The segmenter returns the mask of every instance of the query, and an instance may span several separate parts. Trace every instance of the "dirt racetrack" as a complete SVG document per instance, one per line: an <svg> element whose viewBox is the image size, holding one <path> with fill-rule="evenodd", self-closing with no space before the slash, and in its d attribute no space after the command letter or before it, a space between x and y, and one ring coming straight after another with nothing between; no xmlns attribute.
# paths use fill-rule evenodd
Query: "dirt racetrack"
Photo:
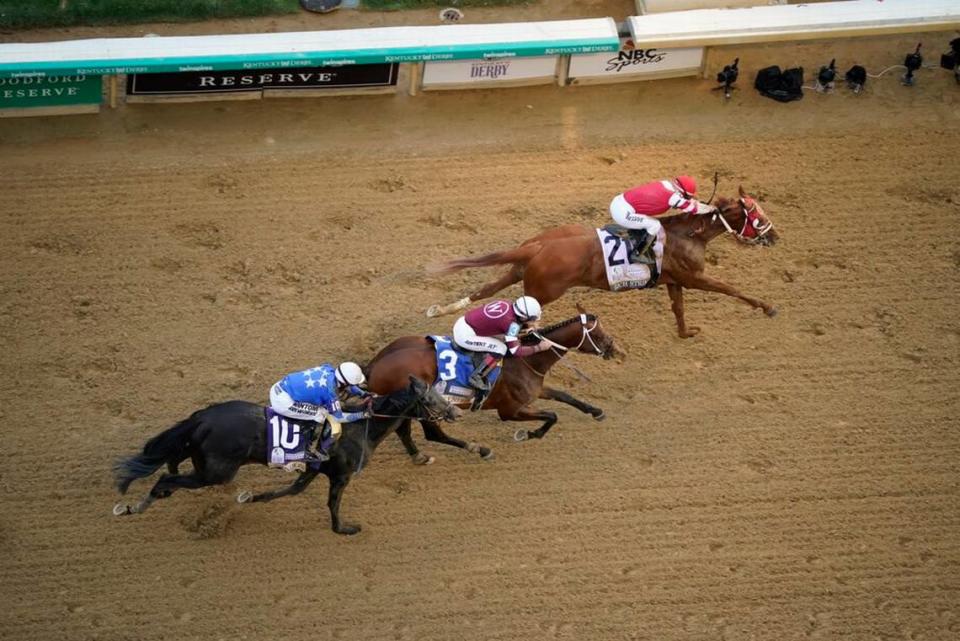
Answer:
<svg viewBox="0 0 960 641"><path fill-rule="evenodd" d="M0 324L2 459L0 463L0 638L14 640L325 640L888 639L947 641L960 638L960 424L960 301L960 93L948 77L928 72L911 91L889 78L873 83L865 96L811 94L798 104L773 104L745 88L726 106L699 80L574 89L545 88L407 97L136 107L89 117L0 122ZM426 306L458 298L495 271L428 279L421 268L438 259L507 246L550 224L572 221L601 224L609 197L637 181L673 175L682 170L706 179L719 170L724 194L741 184L759 196L784 239L772 249L743 248L724 238L711 245L711 272L780 307L774 320L719 295L687 293L687 319L704 330L695 340L677 339L665 291L613 295L580 291L547 308L547 321L567 318L578 300L598 315L631 354L622 364L575 356L589 383L560 368L554 383L608 410L603 424L561 406L561 421L543 442L512 443L513 426L472 414L450 430L494 447L495 462L427 444L438 463L415 468L392 437L346 492L342 514L365 528L353 539L330 533L324 479L303 496L266 505L238 506L236 490L284 485L289 475L246 467L231 487L178 494L141 517L113 518L110 461L204 404L231 398L264 399L270 383L291 369L348 357L363 360L395 335L447 331L453 318L427 320Z"/></svg>

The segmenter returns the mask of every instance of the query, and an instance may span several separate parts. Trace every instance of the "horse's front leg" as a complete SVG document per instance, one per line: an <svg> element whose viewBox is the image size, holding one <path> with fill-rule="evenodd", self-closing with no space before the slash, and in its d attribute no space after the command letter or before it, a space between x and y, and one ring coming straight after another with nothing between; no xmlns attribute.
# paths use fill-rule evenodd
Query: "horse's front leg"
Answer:
<svg viewBox="0 0 960 641"><path fill-rule="evenodd" d="M410 420L405 420L396 431L397 435L400 439L407 453L411 458L412 462L417 465L427 465L431 464L435 461L434 457L421 453L418 448L412 437Z"/></svg>
<svg viewBox="0 0 960 641"><path fill-rule="evenodd" d="M346 535L353 535L361 532L361 526L341 523L339 516L339 509L343 492L350 480L351 476L350 472L344 472L330 477L330 484L328 500L328 506L331 517L331 524L332 530L336 533Z"/></svg>
<svg viewBox="0 0 960 641"><path fill-rule="evenodd" d="M685 280L684 285L689 288L722 293L741 300L755 308L761 308L767 316L772 317L777 314L776 308L758 299L745 295L732 286L701 273L688 275Z"/></svg>
<svg viewBox="0 0 960 641"><path fill-rule="evenodd" d="M675 316L679 336L682 338L689 338L695 336L700 332L700 328L693 326L688 328L685 323L684 310L683 291L682 286L674 283L667 284L668 293L670 297L672 310Z"/></svg>
<svg viewBox="0 0 960 641"><path fill-rule="evenodd" d="M297 495L306 489L319 473L317 469L309 468L301 473L293 483L282 489L263 493L255 495L248 491L244 491L239 494L236 499L238 503L264 502L287 496Z"/></svg>
<svg viewBox="0 0 960 641"><path fill-rule="evenodd" d="M540 428L530 431L521 429L516 431L514 435L514 440L519 441L524 441L533 438L538 439L542 439L557 421L558 417L556 413L544 410L538 410L528 407L524 407L519 409L516 413L508 417L501 417L505 420L516 421L533 421L540 420L544 421Z"/></svg>
<svg viewBox="0 0 960 641"><path fill-rule="evenodd" d="M474 442L467 442L451 437L443 431L439 424L425 420L421 422L426 438L431 441L453 446L470 452L479 454L484 460L490 460L494 458L494 453L490 448Z"/></svg>
<svg viewBox="0 0 960 641"><path fill-rule="evenodd" d="M547 400L552 400L570 405L583 412L591 415L595 420L600 421L605 418L605 414L602 409L590 405L582 401L563 391L548 387L544 387L539 394L539 398Z"/></svg>

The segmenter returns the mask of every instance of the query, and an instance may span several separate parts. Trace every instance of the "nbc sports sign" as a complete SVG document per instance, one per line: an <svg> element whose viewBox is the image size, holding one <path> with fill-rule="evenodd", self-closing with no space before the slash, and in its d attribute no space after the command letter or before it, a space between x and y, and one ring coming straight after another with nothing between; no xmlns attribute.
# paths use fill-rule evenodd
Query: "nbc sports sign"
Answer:
<svg viewBox="0 0 960 641"><path fill-rule="evenodd" d="M698 75L702 63L704 51L703 47L666 49L660 48L649 48L637 45L630 39L621 39L621 49L615 53L571 55L568 77L569 84L579 84L593 82L611 82Z"/></svg>

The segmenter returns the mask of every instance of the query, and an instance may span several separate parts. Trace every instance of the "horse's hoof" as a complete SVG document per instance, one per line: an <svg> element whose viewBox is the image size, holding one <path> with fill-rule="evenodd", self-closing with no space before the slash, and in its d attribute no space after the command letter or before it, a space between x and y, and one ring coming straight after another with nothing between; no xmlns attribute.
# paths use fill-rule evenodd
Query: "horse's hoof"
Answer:
<svg viewBox="0 0 960 641"><path fill-rule="evenodd" d="M691 338L697 336L701 331L699 327L690 327L685 331L679 334L682 339Z"/></svg>
<svg viewBox="0 0 960 641"><path fill-rule="evenodd" d="M773 317L777 316L778 312L778 310L774 307L769 307L771 308L765 310L765 314L769 317Z"/></svg>
<svg viewBox="0 0 960 641"><path fill-rule="evenodd" d="M132 512L129 506L122 503L117 503L113 508L112 512L114 516L120 516L132 514Z"/></svg>
<svg viewBox="0 0 960 641"><path fill-rule="evenodd" d="M435 462L435 458L433 456L429 456L422 453L418 453L412 457L413 464L418 465L424 466L433 464Z"/></svg>
<svg viewBox="0 0 960 641"><path fill-rule="evenodd" d="M515 442L522 442L528 440L529 434L527 430L520 429L515 432L514 437Z"/></svg>
<svg viewBox="0 0 960 641"><path fill-rule="evenodd" d="M358 534L361 530L361 526L346 525L339 528L340 529L333 530L338 534L350 536Z"/></svg>
<svg viewBox="0 0 960 641"><path fill-rule="evenodd" d="M434 304L429 307L426 311L426 316L430 318L436 317L441 315L441 309L439 305Z"/></svg>
<svg viewBox="0 0 960 641"><path fill-rule="evenodd" d="M606 416L605 417L605 412L601 410L598 414L594 414L593 417L594 420L599 422L605 420Z"/></svg>
<svg viewBox="0 0 960 641"><path fill-rule="evenodd" d="M487 461L491 461L495 460L495 453L490 448L482 447L480 450L480 455L483 460Z"/></svg>
<svg viewBox="0 0 960 641"><path fill-rule="evenodd" d="M236 498L237 503L241 504L250 502L253 498L253 493L246 490L239 493Z"/></svg>

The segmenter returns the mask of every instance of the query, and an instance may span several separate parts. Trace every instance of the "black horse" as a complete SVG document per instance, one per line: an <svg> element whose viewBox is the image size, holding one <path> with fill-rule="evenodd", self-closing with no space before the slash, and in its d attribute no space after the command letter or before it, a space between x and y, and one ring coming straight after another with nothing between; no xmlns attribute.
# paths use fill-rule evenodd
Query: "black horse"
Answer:
<svg viewBox="0 0 960 641"><path fill-rule="evenodd" d="M169 497L177 488L193 489L230 482L241 466L254 463L267 465L267 451L264 406L244 401L227 401L195 412L190 417L149 440L141 453L118 461L113 469L117 488L124 495L134 479L148 477L166 464L170 473L161 476L147 496L133 506L118 503L113 510L116 516L142 513L157 499ZM263 501L300 493L322 472L330 481L328 503L334 532L350 535L360 531L360 526L341 523L338 512L343 491L353 475L362 469L382 440L407 419L452 421L458 417L459 411L434 390L414 377L410 377L410 385L405 389L375 399L373 418L343 425L342 435L330 451L330 459L318 465L311 465L289 486L283 489L256 495L245 492L237 497L240 503ZM188 458L192 460L194 470L188 474L178 474L178 465Z"/></svg>

